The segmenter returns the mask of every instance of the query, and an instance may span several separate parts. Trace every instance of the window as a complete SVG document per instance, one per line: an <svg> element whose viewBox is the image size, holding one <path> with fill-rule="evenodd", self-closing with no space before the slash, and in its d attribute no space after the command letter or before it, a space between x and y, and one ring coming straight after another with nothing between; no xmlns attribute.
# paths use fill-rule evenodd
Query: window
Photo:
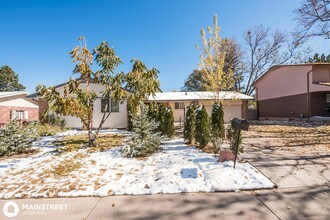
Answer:
<svg viewBox="0 0 330 220"><path fill-rule="evenodd" d="M104 113L109 112L109 99L101 99L101 112Z"/></svg>
<svg viewBox="0 0 330 220"><path fill-rule="evenodd" d="M111 112L119 112L119 101L112 99L111 100Z"/></svg>
<svg viewBox="0 0 330 220"><path fill-rule="evenodd" d="M176 102L175 105L175 109L184 109L185 108L185 104L182 102Z"/></svg>
<svg viewBox="0 0 330 220"><path fill-rule="evenodd" d="M11 115L12 113L11 118L13 120L21 120L28 119L28 111L20 110L12 110Z"/></svg>
<svg viewBox="0 0 330 220"><path fill-rule="evenodd" d="M101 111L102 113L106 113L111 111L112 112L119 112L119 101L111 99L111 106L109 101L109 99L102 98L101 101Z"/></svg>
<svg viewBox="0 0 330 220"><path fill-rule="evenodd" d="M327 111L330 111L330 94L326 94L326 105Z"/></svg>

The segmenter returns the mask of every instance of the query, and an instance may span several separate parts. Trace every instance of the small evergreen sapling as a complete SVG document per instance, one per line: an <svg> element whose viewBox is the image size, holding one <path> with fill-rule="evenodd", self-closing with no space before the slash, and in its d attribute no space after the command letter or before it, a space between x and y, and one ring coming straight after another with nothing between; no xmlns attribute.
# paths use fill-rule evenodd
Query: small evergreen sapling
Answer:
<svg viewBox="0 0 330 220"><path fill-rule="evenodd" d="M241 132L237 129L235 129L230 126L227 131L227 137L229 141L230 147L230 151L234 154L235 154L237 138L238 138L238 154L243 153L243 146L241 146L242 140Z"/></svg>
<svg viewBox="0 0 330 220"><path fill-rule="evenodd" d="M162 104L158 104L158 113L156 121L159 123L157 131L161 132L163 135L165 128L165 115L166 109L164 105Z"/></svg>
<svg viewBox="0 0 330 220"><path fill-rule="evenodd" d="M223 142L224 137L225 137L224 118L224 114L223 107L221 103L214 103L211 117L211 140L213 147L213 152L216 154L220 149L220 147Z"/></svg>
<svg viewBox="0 0 330 220"><path fill-rule="evenodd" d="M166 107L165 111L165 115L164 126L163 134L170 138L171 137L175 134L174 119L173 112L171 108L172 107Z"/></svg>
<svg viewBox="0 0 330 220"><path fill-rule="evenodd" d="M128 120L128 130L131 131L133 130L132 118L135 116L136 116L137 113L136 106L129 98L127 104Z"/></svg>
<svg viewBox="0 0 330 220"><path fill-rule="evenodd" d="M12 121L4 128L0 128L0 157L2 156L18 154L28 152L30 149L32 142L36 140L38 135L35 127L23 127L18 123L14 121Z"/></svg>
<svg viewBox="0 0 330 220"><path fill-rule="evenodd" d="M156 121L157 121L159 112L159 104L155 102L151 102L148 107L148 113L149 117Z"/></svg>
<svg viewBox="0 0 330 220"><path fill-rule="evenodd" d="M188 141L188 144L192 144L194 143L195 133L196 120L195 109L194 105L190 105L187 109L186 116L185 115L184 132L184 139Z"/></svg>
<svg viewBox="0 0 330 220"><path fill-rule="evenodd" d="M163 138L160 132L156 132L158 125L154 120L149 117L148 112L148 107L142 104L141 107L141 114L138 116L132 116L131 120L133 128L133 134L129 136L129 140L126 143L121 150L123 156L128 157L143 157L148 156L162 149L160 145Z"/></svg>
<svg viewBox="0 0 330 220"><path fill-rule="evenodd" d="M201 106L203 107L197 109L196 120L195 138L198 143L199 143L201 148L203 148L207 146L210 140L210 122L209 117L205 108L205 106Z"/></svg>

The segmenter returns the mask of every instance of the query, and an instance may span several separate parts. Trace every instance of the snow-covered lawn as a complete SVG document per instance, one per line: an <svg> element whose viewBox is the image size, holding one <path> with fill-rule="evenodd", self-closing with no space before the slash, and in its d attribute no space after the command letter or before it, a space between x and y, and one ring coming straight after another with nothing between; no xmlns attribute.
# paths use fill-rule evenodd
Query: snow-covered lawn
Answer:
<svg viewBox="0 0 330 220"><path fill-rule="evenodd" d="M52 197L57 196L100 196L130 194L136 195L143 194L194 192L203 192L226 191L249 189L271 188L275 185L262 174L248 163L236 163L236 169L233 169L233 162L218 163L213 155L205 153L193 147L185 145L182 139L174 139L163 144L164 150L145 159L122 158L118 147L102 152L88 153L85 149L58 155L52 152L56 147L50 143L64 136L78 134L78 131L70 131L51 137L46 137L34 143L34 147L40 147L41 153L25 158L0 160L0 198ZM65 165L68 161L72 164L77 165L77 169L64 176L54 175L54 168L61 164ZM124 133L121 131L107 131L106 133Z"/></svg>

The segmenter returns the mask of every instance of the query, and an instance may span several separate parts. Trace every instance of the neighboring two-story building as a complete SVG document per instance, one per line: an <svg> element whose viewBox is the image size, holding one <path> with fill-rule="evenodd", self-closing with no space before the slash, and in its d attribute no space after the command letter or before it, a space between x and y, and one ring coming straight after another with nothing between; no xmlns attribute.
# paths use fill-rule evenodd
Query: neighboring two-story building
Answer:
<svg viewBox="0 0 330 220"><path fill-rule="evenodd" d="M330 117L330 64L324 63L313 63L309 64L281 65L273 67L254 83L254 87L256 88L256 95L258 119L266 119L264 118L275 119L308 118L315 116Z"/></svg>

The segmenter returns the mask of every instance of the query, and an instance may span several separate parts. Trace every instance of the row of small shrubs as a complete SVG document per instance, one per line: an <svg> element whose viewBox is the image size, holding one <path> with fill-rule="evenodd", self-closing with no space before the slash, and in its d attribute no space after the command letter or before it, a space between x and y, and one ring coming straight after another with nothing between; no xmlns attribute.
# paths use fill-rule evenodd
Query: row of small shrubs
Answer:
<svg viewBox="0 0 330 220"><path fill-rule="evenodd" d="M66 121L58 116L53 114L48 114L44 115L40 121L40 122L35 125L39 136L49 136L54 135L58 133L62 132L66 130Z"/></svg>
<svg viewBox="0 0 330 220"><path fill-rule="evenodd" d="M189 144L195 142L195 141L199 143L200 148L205 148L211 142L214 153L217 153L220 149L223 142L226 138L229 140L230 150L235 151L235 142L239 133L237 129L233 129L229 126L226 132L224 124L224 116L223 105L220 103L214 103L213 106L211 117L208 116L205 106L198 106L190 105L187 110L186 115L184 127L184 138ZM243 148L239 148L239 152L243 152ZM239 145L242 139L239 135ZM227 133L227 138L224 134Z"/></svg>
<svg viewBox="0 0 330 220"><path fill-rule="evenodd" d="M141 103L140 107L141 111L139 115L135 115L131 114L130 116L130 120L132 131L133 131L131 135L129 135L128 140L124 145L121 150L122 155L125 157L145 157L150 155L160 150L161 150L161 143L164 137L159 129L160 123L155 120L152 116L150 116L152 110L147 106Z"/></svg>
<svg viewBox="0 0 330 220"><path fill-rule="evenodd" d="M170 138L171 137L175 134L174 119L173 112L171 108L172 107L167 107L160 103L153 102L147 105L143 104L140 104L139 107L134 105L133 103L129 102L127 106L128 114L128 130L133 131L134 127L133 120L136 120L137 114L137 108L141 107L142 105L142 108L146 108L148 109L147 114L150 118L157 122L157 126L155 130L156 131L161 133L161 134Z"/></svg>

